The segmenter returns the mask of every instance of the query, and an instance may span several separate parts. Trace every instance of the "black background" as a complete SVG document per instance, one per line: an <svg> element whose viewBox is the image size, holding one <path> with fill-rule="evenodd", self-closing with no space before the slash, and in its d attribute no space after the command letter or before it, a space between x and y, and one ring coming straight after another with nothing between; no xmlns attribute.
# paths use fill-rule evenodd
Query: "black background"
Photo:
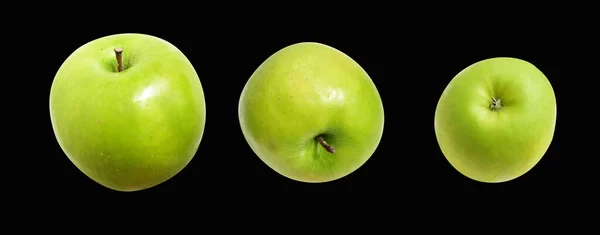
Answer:
<svg viewBox="0 0 600 235"><path fill-rule="evenodd" d="M61 192L90 191L96 193L117 193L94 182L78 170L63 153L54 136L49 117L48 104L49 91L55 74L64 60L78 47L94 39L117 33L143 33L159 37L172 43L185 54L196 68L204 89L207 106L207 120L203 138L195 157L185 169L165 183L137 193L171 193L210 192L218 194L276 192L349 192L379 194L408 194L425 192L448 193L471 192L531 192L540 190L558 192L576 188L583 183L573 169L587 157L568 154L569 122L575 108L568 107L567 83L574 80L569 66L580 60L576 53L583 43L575 29L540 20L516 23L488 24L475 21L447 22L439 20L412 22L408 18L391 23L389 19L369 22L334 20L301 23L282 20L269 23L221 19L218 24L207 21L196 24L172 26L168 23L146 24L121 24L108 22L95 26L53 28L53 35L48 38L52 42L43 45L43 77L38 82L37 100L43 144L34 149L40 168L36 174L30 174L28 187L46 188ZM237 109L239 96L248 78L263 61L276 51L291 44L304 41L320 42L337 48L356 60L370 75L378 88L385 108L385 125L383 137L377 150L367 163L358 170L344 178L330 183L309 184L292 181L271 170L250 149L243 136L238 122ZM433 119L436 104L444 88L459 71L480 60L499 56L517 57L531 62L544 72L553 86L558 102L558 120L554 139L547 153L533 169L518 179L500 184L486 184L472 181L454 170L441 153L434 134Z"/></svg>

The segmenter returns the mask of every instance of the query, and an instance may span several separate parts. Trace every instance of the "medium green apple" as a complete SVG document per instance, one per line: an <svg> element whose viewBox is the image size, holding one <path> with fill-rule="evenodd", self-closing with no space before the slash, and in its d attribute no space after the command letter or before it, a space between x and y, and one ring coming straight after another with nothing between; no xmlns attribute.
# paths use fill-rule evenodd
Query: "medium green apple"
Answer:
<svg viewBox="0 0 600 235"><path fill-rule="evenodd" d="M317 183L332 181L350 174L364 164L376 150L382 136L384 124L384 110L378 90L369 76L357 62L339 50L320 43L304 42L288 46L274 53L259 66L248 80L241 94L238 111L240 124L244 136L251 148L266 165L283 176L300 182Z"/></svg>
<svg viewBox="0 0 600 235"><path fill-rule="evenodd" d="M451 165L463 175L473 180L488 183L498 183L513 180L525 174L539 162L549 147L553 138L557 113L555 94L549 81L541 71L529 62L514 58L501 57L482 60L466 68L455 76L444 90L435 111L434 126L436 136L442 152Z"/></svg>
<svg viewBox="0 0 600 235"><path fill-rule="evenodd" d="M141 34L117 34L96 39L82 46L73 52L60 67L53 81L50 93L50 114L53 129L58 142L62 149L75 166L91 179L108 188L119 191L135 191L150 188L168 180L182 170L191 160L197 151L204 131L205 119L205 103L203 90L198 76L191 63L181 51L169 42L153 36Z"/></svg>

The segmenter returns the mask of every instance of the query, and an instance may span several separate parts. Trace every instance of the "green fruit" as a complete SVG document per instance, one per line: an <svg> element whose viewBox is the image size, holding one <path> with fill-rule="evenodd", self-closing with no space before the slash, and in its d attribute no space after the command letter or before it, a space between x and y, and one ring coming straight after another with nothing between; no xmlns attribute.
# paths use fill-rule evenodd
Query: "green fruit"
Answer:
<svg viewBox="0 0 600 235"><path fill-rule="evenodd" d="M332 181L343 177L355 171L369 159L376 149L381 139L384 125L384 110L380 96L372 80L359 64L343 53L327 45L306 42L288 46L275 53L260 65L252 75L243 89L239 103L239 119L242 131L250 147L266 165L285 177L302 182L314 183Z"/></svg>
<svg viewBox="0 0 600 235"><path fill-rule="evenodd" d="M135 191L150 188L168 180L179 172L190 162L198 148L203 134L205 122L205 103L203 89L195 70L184 54L168 42L156 37L140 34L119 34L100 38L83 45L71 54L62 65L55 76L50 93L50 110L52 126L58 142L65 153L78 169L93 180L106 187L119 191ZM123 70L118 72L120 63Z"/></svg>
<svg viewBox="0 0 600 235"><path fill-rule="evenodd" d="M455 76L442 93L435 114L435 132L441 150L451 165L464 176L480 182L493 183L510 181L523 175L535 166L541 159L549 147L554 134L557 112L555 96L551 84L542 72L529 62L513 58L493 58L478 62L468 67Z"/></svg>

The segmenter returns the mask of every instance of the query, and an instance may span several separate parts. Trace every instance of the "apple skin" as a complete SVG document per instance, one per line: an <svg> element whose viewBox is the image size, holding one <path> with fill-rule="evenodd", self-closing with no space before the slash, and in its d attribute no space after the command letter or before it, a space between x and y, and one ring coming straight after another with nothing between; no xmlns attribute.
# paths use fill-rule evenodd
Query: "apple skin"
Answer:
<svg viewBox="0 0 600 235"><path fill-rule="evenodd" d="M194 68L184 54L169 42L153 36L141 34L117 34L96 39L82 46L72 53L60 67L53 81L50 93L50 115L53 129L59 145L75 166L91 179L108 188L119 191L136 191L150 188L168 180L182 170L193 158L199 146L204 131L205 119L205 100L202 86ZM124 72L117 72L117 62L114 49L118 47L123 49Z"/></svg>
<svg viewBox="0 0 600 235"><path fill-rule="evenodd" d="M272 55L259 66L248 80L241 94L238 112L241 129L246 140L251 148L266 165L283 176L293 180L309 183L321 183L339 179L355 171L369 159L376 149L382 136L384 125L384 110L378 90L369 76L358 63L340 51L324 44L311 42L302 42L285 47ZM337 150L333 153L328 152L315 138L322 134L325 141Z"/></svg>
<svg viewBox="0 0 600 235"><path fill-rule="evenodd" d="M499 57L480 61L466 68L455 76L443 92L436 108L434 126L437 139L442 152L451 165L463 175L473 180L486 183L498 183L510 181L524 175L539 162L549 147L553 138L557 115L556 99L552 86L544 74L531 63L517 58ZM500 99L502 108L494 110L491 109L492 98Z"/></svg>

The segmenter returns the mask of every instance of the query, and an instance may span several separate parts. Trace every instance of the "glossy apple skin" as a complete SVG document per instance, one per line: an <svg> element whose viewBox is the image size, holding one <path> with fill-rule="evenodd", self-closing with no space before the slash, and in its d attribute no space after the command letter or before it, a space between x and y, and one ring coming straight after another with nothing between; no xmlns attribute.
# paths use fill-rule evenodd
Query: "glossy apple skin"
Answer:
<svg viewBox="0 0 600 235"><path fill-rule="evenodd" d="M332 181L343 177L355 171L369 159L376 149L382 136L384 124L384 110L378 90L369 76L357 62L338 50L323 44L306 42L290 45L275 53L260 65L250 78L244 88L239 103L239 118L241 129L249 145L262 161L275 171L286 177L300 182L315 183ZM320 134L324 134L324 139L337 149L335 153L329 153L315 139Z"/></svg>
<svg viewBox="0 0 600 235"><path fill-rule="evenodd" d="M205 122L205 102L202 86L193 66L183 53L170 43L153 36L138 34L118 34L97 39L82 46L70 55L62 65L55 76L50 93L50 114L53 129L58 142L65 153L75 166L90 178L105 187L119 191L135 191L150 188L168 180L182 170L191 160L195 154L202 138ZM117 64L114 50L117 47L122 47L126 70L116 73Z"/></svg>
<svg viewBox="0 0 600 235"><path fill-rule="evenodd" d="M480 182L495 183L510 181L523 175L535 166L541 159L549 147L553 138L557 115L556 99L552 86L544 74L531 63L520 59L503 57L483 60L468 67L455 76L443 92L436 109L434 126L437 139L442 152L451 165L464 176ZM501 98L503 108L493 111L490 107L492 98Z"/></svg>

